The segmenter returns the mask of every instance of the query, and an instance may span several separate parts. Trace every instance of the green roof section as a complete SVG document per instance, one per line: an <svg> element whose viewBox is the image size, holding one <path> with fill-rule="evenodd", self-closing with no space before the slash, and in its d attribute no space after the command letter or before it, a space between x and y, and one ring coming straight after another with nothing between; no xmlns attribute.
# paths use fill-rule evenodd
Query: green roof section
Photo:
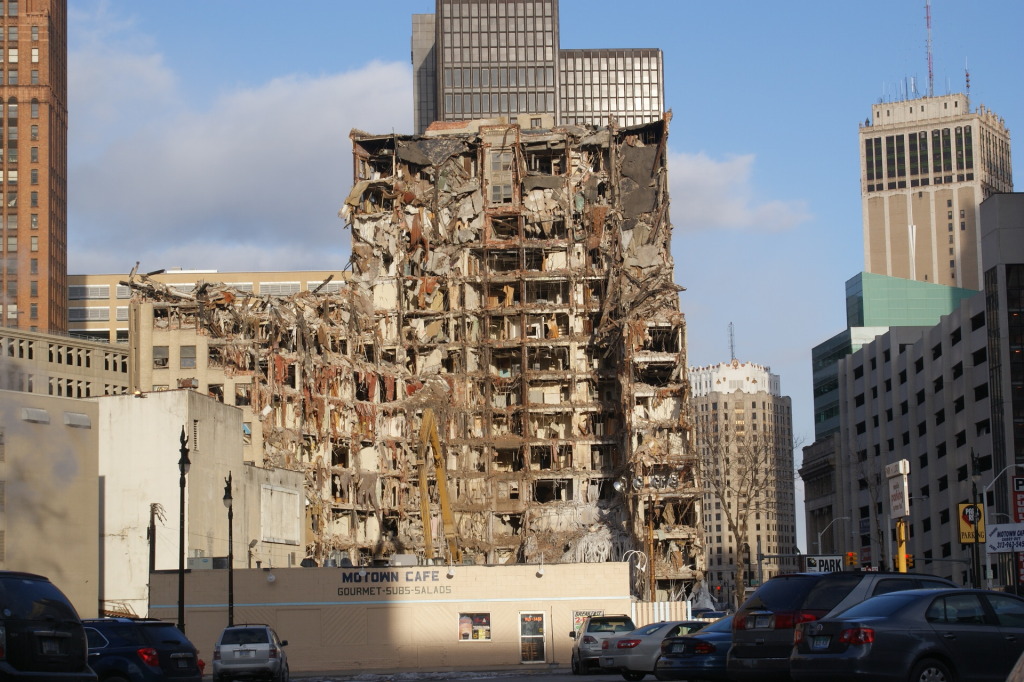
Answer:
<svg viewBox="0 0 1024 682"><path fill-rule="evenodd" d="M958 309L962 301L980 293L974 290L862 272L846 282L847 328L862 327L918 326L933 326L939 322L940 318Z"/></svg>

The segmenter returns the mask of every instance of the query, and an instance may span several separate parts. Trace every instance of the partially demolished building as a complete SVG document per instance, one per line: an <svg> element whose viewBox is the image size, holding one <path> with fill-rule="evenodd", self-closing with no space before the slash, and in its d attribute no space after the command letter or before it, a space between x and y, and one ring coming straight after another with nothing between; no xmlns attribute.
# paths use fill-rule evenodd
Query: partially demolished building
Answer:
<svg viewBox="0 0 1024 682"><path fill-rule="evenodd" d="M703 578L704 556L700 486L691 435L685 324L673 275L666 158L669 115L659 122L628 128L527 128L497 120L434 124L423 136L372 135L353 130L354 185L340 213L352 230L352 274L343 287L282 297L256 296L210 282L185 295L134 275L131 320L137 387L156 384L146 347L194 345L195 370L215 373L222 396L232 380L246 387L243 403L256 462L303 469L307 473L308 556L320 565L348 560L364 563L404 554L437 561L556 563L635 559L638 595L679 599ZM440 447L436 470L421 443L424 411L436 415ZM423 557L424 546L443 536L453 541L433 557ZM192 385L204 391L210 378Z"/></svg>

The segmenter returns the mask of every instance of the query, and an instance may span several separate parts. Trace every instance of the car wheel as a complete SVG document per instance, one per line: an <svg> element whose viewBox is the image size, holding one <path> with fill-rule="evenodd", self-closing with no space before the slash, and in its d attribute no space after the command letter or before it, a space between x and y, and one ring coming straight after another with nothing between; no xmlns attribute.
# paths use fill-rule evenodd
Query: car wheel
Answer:
<svg viewBox="0 0 1024 682"><path fill-rule="evenodd" d="M627 671L622 673L622 677L629 682L638 682L643 679L647 674L643 672L631 671Z"/></svg>
<svg viewBox="0 0 1024 682"><path fill-rule="evenodd" d="M289 669L286 664L282 669L278 677L277 682L289 682L290 677L290 673Z"/></svg>
<svg viewBox="0 0 1024 682"><path fill-rule="evenodd" d="M945 664L935 659L926 659L919 662L913 669L909 678L909 682L955 682L955 678Z"/></svg>
<svg viewBox="0 0 1024 682"><path fill-rule="evenodd" d="M571 670L573 675L581 675L582 673L580 662L577 657L573 656L571 659Z"/></svg>

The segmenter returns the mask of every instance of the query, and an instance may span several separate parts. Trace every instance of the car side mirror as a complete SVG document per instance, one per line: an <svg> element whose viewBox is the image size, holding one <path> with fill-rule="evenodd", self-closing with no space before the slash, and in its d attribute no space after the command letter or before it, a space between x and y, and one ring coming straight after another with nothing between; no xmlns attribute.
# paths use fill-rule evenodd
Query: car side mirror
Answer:
<svg viewBox="0 0 1024 682"><path fill-rule="evenodd" d="M286 640L281 640L280 644L282 647L288 645L288 641Z"/></svg>
<svg viewBox="0 0 1024 682"><path fill-rule="evenodd" d="M576 631L575 630L570 632L569 634L570 638L575 639L576 637Z"/></svg>

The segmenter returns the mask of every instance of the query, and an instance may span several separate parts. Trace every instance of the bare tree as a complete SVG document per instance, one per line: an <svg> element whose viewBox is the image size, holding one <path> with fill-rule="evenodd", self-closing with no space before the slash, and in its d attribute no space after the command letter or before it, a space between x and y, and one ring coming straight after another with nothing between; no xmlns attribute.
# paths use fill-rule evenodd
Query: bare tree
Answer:
<svg viewBox="0 0 1024 682"><path fill-rule="evenodd" d="M734 562L737 605L741 600L748 582L747 573L756 549L748 545L751 522L759 512L775 512L779 508L777 497L781 485L791 476L791 465L787 458L780 458L779 453L791 451L792 443L784 443L772 432L745 434L726 431L719 432L711 421L699 421L697 432L697 444L703 487L716 498L735 549Z"/></svg>

